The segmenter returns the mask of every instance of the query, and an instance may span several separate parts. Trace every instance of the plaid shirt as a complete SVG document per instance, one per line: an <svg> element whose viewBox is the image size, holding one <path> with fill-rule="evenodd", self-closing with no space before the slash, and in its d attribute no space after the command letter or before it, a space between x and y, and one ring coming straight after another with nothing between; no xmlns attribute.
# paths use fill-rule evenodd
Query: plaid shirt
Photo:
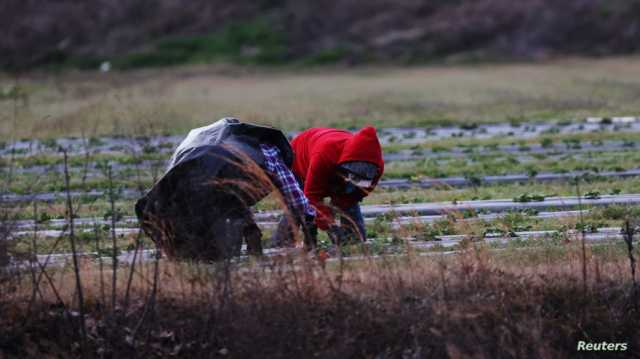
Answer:
<svg viewBox="0 0 640 359"><path fill-rule="evenodd" d="M296 214L302 214L315 217L316 213L315 209L311 206L309 201L302 190L295 176L282 160L279 149L275 146L271 145L261 144L260 147L265 159L265 166L277 188L279 189L291 211Z"/></svg>

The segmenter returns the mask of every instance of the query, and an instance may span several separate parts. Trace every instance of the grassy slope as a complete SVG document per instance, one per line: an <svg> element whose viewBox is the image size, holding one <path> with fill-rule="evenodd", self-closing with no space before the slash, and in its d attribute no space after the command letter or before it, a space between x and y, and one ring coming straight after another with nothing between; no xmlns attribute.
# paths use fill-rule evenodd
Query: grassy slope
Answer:
<svg viewBox="0 0 640 359"><path fill-rule="evenodd" d="M640 79L633 75L640 71L640 59L632 57L597 60L566 60L542 63L436 67L299 70L295 68L278 70L209 66L107 73L73 72L51 75L33 74L17 79L18 91L10 91L16 80L1 76L0 85L5 94L0 101L0 139L70 135L122 134L181 133L191 127L206 124L225 115L234 115L244 120L270 124L285 129L299 129L311 126L360 126L368 122L380 126L424 126L449 123L488 122L525 119L568 118L592 115L613 115L636 114L640 111L637 99L640 94Z"/></svg>

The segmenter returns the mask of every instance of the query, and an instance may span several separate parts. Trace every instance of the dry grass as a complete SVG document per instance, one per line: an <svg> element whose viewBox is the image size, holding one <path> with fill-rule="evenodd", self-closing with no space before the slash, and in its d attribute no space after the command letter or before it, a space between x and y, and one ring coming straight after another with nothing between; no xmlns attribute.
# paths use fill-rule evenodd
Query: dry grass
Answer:
<svg viewBox="0 0 640 359"><path fill-rule="evenodd" d="M224 355L231 357L385 357L564 358L575 357L577 340L627 342L631 349L624 356L638 355L640 313L631 287L628 266L623 256L589 254L588 293L582 291L579 248L569 245L561 256L541 258L537 252L511 253L507 256L471 249L450 257L404 257L329 264L326 270L315 264L300 260L258 265L205 265L160 261L157 292L153 304L149 300L155 266L149 263L137 267L129 307L123 301L124 282L119 284L117 309L111 308L99 292L100 273L94 264L85 263L82 270L87 318L88 337L84 355L114 357L165 357L173 355L197 357ZM30 302L32 291L28 278L14 284L13 293L2 297L0 352L9 355L39 357L48 353L69 356L80 356L80 343L74 299L73 272L66 270L49 270L63 302L57 303L48 286L41 285L42 297ZM120 277L125 278L127 267L122 267Z"/></svg>
<svg viewBox="0 0 640 359"><path fill-rule="evenodd" d="M18 85L25 96L17 100L18 127L15 131L17 137L75 135L181 132L198 125L203 125L226 115L233 115L246 121L271 124L284 129L298 129L313 126L359 126L367 122L382 126L428 125L449 122L457 123L557 117L567 118L591 115L613 115L636 114L640 111L637 99L640 94L640 82L634 74L640 72L640 61L635 57L596 60L576 59L539 63L399 68L326 69L317 71L286 69L257 71L252 69L217 66L200 66L158 70L144 70L132 72L94 73L32 74L18 79ZM0 104L0 112L6 120L0 121L0 136L6 138L14 131L12 117L15 102L6 97ZM15 78L0 78L0 87L5 89L15 85Z"/></svg>

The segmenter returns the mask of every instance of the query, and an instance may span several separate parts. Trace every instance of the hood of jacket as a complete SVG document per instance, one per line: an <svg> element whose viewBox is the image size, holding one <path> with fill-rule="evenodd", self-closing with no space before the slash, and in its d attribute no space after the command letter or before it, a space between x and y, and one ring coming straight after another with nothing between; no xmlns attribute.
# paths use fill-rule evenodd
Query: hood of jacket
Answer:
<svg viewBox="0 0 640 359"><path fill-rule="evenodd" d="M356 133L349 139L345 143L339 158L338 160L338 164L355 161L362 161L372 163L378 167L379 171L377 178L381 177L384 171L384 164L381 145L380 145L375 128L371 127L365 127Z"/></svg>

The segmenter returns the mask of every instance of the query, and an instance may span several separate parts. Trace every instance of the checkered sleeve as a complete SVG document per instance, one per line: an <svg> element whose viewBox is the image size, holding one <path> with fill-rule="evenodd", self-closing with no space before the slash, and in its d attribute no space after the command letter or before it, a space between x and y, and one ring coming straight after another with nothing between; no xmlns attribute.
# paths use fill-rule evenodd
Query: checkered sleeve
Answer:
<svg viewBox="0 0 640 359"><path fill-rule="evenodd" d="M316 212L302 190L295 176L282 160L279 149L274 145L261 144L260 147L265 159L265 166L277 188L278 188L286 201L289 208L296 213L302 213L307 216L316 216Z"/></svg>

